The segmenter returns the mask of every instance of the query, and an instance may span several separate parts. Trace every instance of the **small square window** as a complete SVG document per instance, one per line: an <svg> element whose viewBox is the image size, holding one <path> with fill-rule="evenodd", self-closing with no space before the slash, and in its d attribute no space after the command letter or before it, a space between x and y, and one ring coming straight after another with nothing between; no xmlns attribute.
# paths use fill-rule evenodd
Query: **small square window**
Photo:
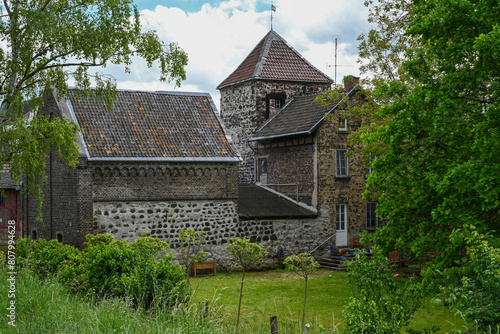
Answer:
<svg viewBox="0 0 500 334"><path fill-rule="evenodd" d="M281 107L281 100L275 100L275 109L278 109L278 111Z"/></svg>

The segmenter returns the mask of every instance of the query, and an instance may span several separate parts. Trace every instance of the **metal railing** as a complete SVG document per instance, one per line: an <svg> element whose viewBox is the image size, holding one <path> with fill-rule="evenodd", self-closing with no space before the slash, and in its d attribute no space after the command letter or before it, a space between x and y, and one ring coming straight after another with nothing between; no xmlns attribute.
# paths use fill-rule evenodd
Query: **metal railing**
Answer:
<svg viewBox="0 0 500 334"><path fill-rule="evenodd" d="M307 252L311 254L313 253L313 252L322 246L328 241L336 235L337 234L333 234L321 243L311 251Z"/></svg>
<svg viewBox="0 0 500 334"><path fill-rule="evenodd" d="M274 186L278 187L276 191L280 192L279 191L279 186L295 186L296 188L296 200L298 203L299 199L299 185L297 184L263 184L261 185L267 187Z"/></svg>

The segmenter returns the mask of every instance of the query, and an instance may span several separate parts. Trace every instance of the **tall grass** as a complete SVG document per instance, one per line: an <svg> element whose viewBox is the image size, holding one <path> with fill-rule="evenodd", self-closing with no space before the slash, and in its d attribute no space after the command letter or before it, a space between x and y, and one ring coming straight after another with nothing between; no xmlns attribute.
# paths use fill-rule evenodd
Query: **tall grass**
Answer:
<svg viewBox="0 0 500 334"><path fill-rule="evenodd" d="M97 301L70 294L67 289L55 280L51 279L41 281L25 270L21 270L16 280L16 293L15 297L16 311L15 328L8 324L9 320L6 315L10 299L5 298L8 287L7 277L5 272L0 273L0 290L3 296L0 300L0 312L5 313L0 315L0 333L79 333L83 334L92 333L199 333L232 333L222 326L223 317L215 310L211 309L206 313L205 308L195 304L182 304L170 309L158 309L148 312L130 306L125 299L113 298Z"/></svg>

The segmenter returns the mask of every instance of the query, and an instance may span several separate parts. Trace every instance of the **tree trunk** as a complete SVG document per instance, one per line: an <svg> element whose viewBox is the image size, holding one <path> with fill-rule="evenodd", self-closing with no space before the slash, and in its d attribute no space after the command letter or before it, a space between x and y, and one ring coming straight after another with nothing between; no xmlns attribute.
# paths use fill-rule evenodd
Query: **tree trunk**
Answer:
<svg viewBox="0 0 500 334"><path fill-rule="evenodd" d="M237 319L237 331L239 326L240 313L242 297L244 281L245 271L244 269L243 271L241 283L241 286L239 300L238 312Z"/></svg>
<svg viewBox="0 0 500 334"><path fill-rule="evenodd" d="M306 326L305 325L305 313L306 303L307 291L307 287L308 279L306 275L305 280L305 284L304 299L303 306L302 323L302 327Z"/></svg>

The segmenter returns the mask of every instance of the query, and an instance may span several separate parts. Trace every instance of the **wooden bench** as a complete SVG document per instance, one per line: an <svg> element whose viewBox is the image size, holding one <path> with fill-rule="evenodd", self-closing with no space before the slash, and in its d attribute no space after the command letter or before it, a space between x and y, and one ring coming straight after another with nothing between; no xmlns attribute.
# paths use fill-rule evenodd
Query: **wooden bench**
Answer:
<svg viewBox="0 0 500 334"><path fill-rule="evenodd" d="M352 238L351 241L351 248L359 248L361 246L360 242L360 238Z"/></svg>
<svg viewBox="0 0 500 334"><path fill-rule="evenodd" d="M400 255L400 253L396 251L395 251L387 253L387 256L389 260L390 264L396 264L399 266L397 267L402 267L406 265L406 260L401 258Z"/></svg>
<svg viewBox="0 0 500 334"><path fill-rule="evenodd" d="M195 278L197 276L197 272L198 270L202 270L211 269L212 273L212 275L216 275L216 263L214 262L203 262L201 263L193 263L191 266L192 274L193 272Z"/></svg>

